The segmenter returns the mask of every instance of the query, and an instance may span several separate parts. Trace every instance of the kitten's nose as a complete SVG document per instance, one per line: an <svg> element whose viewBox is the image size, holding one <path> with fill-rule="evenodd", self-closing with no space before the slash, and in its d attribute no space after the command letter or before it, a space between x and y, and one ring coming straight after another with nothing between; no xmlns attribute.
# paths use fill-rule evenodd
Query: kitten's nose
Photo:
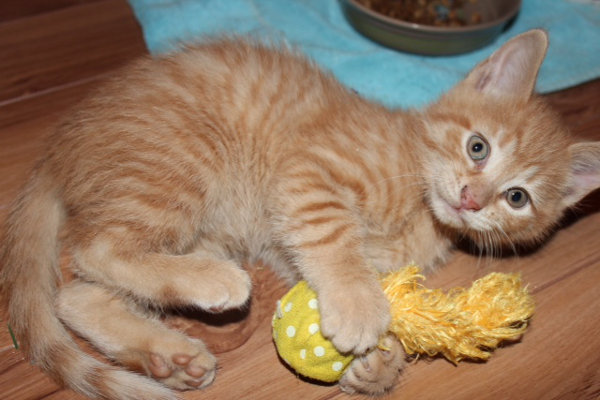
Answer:
<svg viewBox="0 0 600 400"><path fill-rule="evenodd" d="M479 211L482 208L475 199L472 192L470 188L467 185L462 188L461 193L461 205L460 209L475 211Z"/></svg>

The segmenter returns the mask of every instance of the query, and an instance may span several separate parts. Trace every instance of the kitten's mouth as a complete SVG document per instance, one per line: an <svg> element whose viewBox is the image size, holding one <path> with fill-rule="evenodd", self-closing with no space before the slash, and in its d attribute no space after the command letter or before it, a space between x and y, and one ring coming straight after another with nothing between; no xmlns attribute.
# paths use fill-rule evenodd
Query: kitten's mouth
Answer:
<svg viewBox="0 0 600 400"><path fill-rule="evenodd" d="M459 219L463 222L465 222L464 217L463 219L464 213L464 209L455 206L451 204L446 200L445 199L441 199L445 212Z"/></svg>
<svg viewBox="0 0 600 400"><path fill-rule="evenodd" d="M465 210L460 207L460 204L455 206L452 202L446 199L446 197L441 194L436 190L431 191L431 206L436 217L444 224L457 228L463 228L469 224L465 218Z"/></svg>

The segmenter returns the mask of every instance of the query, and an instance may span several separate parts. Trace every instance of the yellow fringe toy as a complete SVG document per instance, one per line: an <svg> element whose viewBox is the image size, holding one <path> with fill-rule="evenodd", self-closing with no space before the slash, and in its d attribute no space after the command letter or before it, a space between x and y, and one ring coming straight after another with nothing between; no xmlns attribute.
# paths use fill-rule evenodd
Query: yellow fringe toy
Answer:
<svg viewBox="0 0 600 400"><path fill-rule="evenodd" d="M534 310L534 301L522 284L519 274L492 273L474 282L470 289L456 288L447 292L437 289L427 289L418 282L424 279L417 266L410 265L398 271L385 276L381 280L384 291L391 304L392 322L388 330L400 340L407 354L442 355L455 364L464 359L488 360L492 352L502 341L513 341L519 339L526 329ZM298 373L306 377L326 382L334 382L339 380L354 356L340 354L320 332L317 294L303 281L290 290L278 303L272 324L274 341L281 358Z"/></svg>

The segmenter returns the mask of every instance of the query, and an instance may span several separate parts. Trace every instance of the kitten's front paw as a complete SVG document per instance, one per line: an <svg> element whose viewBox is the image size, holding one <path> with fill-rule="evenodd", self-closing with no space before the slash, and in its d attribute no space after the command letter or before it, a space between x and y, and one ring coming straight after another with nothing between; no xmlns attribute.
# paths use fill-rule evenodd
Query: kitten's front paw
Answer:
<svg viewBox="0 0 600 400"><path fill-rule="evenodd" d="M401 345L395 338L388 334L380 343L385 350L378 348L363 356L354 359L344 374L339 383L341 390L349 394L358 393L373 395L378 395L383 394L392 388L397 381L401 370L406 364L406 357Z"/></svg>
<svg viewBox="0 0 600 400"><path fill-rule="evenodd" d="M332 289L320 294L319 299L321 318L321 327L323 335L329 339L340 352L344 353L363 354L376 346L381 336L386 332L390 322L390 305L379 285L375 280L371 284L363 282Z"/></svg>

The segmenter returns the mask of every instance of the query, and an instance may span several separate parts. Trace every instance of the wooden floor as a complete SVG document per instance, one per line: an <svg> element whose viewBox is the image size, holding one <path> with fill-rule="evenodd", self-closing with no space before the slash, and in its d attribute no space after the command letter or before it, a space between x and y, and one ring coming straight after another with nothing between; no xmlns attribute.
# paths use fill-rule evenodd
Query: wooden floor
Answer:
<svg viewBox="0 0 600 400"><path fill-rule="evenodd" d="M466 284L492 271L521 271L537 300L537 312L523 342L500 349L488 363L463 363L456 367L441 359L416 362L407 369L400 386L385 399L599 399L600 392L600 192L588 197L578 213L570 213L552 239L536 253L494 261L480 260L460 252L451 264L429 280L428 285L447 287ZM0 6L0 221L5 219L8 206L41 150L41 138L50 131L59 118L109 71L146 51L139 27L124 0L1 0ZM258 294L247 316L228 316L239 322L209 325L179 319L170 321L194 334L203 332L210 347L219 354L220 370L215 383L205 391L184 393L184 399L341 399L346 397L336 386L316 385L300 380L280 363L270 339L270 317L275 301L284 291L283 285L263 269L254 269L255 283ZM78 399L82 397L59 387L23 358L22 353L14 349L3 314L0 329L0 399ZM600 80L547 96L569 123L574 133L583 139L600 139Z"/></svg>

